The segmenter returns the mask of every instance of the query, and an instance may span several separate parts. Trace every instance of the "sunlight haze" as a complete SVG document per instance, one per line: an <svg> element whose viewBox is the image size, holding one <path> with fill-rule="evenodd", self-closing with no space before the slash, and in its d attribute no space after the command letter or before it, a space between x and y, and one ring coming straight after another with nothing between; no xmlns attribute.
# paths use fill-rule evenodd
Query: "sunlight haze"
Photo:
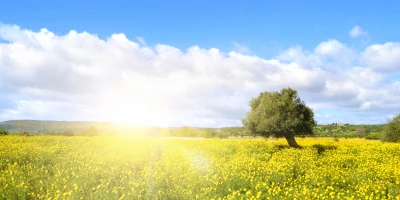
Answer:
<svg viewBox="0 0 400 200"><path fill-rule="evenodd" d="M369 2L363 8L354 7L354 14L350 8L333 6L329 8L339 13L335 16L296 3L292 10L279 3L260 3L257 7L236 0L228 5L217 3L212 7L210 1L200 5L192 5L183 10L178 6L185 6L176 2L166 5L160 3L153 6L149 3L127 4L83 3L79 10L74 3L55 6L52 2L44 2L20 7L21 12L26 12L26 18L20 18L5 8L17 5L9 2L0 9L0 107L0 121L16 119L106 121L159 126L193 126L206 127L241 126L241 120L249 110L248 101L264 91L276 91L287 86L296 89L303 100L314 110L316 121L322 124L338 122L342 123L369 124L384 123L388 117L393 117L400 108L400 44L398 40L399 28L393 26L395 18L384 17L395 13L392 8L379 6ZM44 7L49 8L42 12L29 10L30 6L34 8ZM147 12L153 13L145 17L141 17ZM311 9L315 12L306 12Z"/></svg>

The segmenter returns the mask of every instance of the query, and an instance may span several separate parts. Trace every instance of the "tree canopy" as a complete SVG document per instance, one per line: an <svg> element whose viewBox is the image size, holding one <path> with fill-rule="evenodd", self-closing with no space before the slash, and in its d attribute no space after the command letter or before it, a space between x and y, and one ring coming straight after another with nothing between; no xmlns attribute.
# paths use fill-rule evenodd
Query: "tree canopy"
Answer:
<svg viewBox="0 0 400 200"><path fill-rule="evenodd" d="M7 130L1 129L0 130L0 135L9 135L9 132Z"/></svg>
<svg viewBox="0 0 400 200"><path fill-rule="evenodd" d="M271 136L280 137L285 137L291 147L299 148L300 147L296 142L294 136L297 135L313 135L313 128L316 124L313 111L308 107L305 104L297 95L297 91L290 88L285 88L278 92L262 92L257 98L253 98L250 102L251 110L247 113L247 117L242 120L243 124L250 133L267 137Z"/></svg>
<svg viewBox="0 0 400 200"><path fill-rule="evenodd" d="M400 142L400 112L399 114L389 121L388 124L386 124L384 128L384 132L382 140L384 141L391 142Z"/></svg>

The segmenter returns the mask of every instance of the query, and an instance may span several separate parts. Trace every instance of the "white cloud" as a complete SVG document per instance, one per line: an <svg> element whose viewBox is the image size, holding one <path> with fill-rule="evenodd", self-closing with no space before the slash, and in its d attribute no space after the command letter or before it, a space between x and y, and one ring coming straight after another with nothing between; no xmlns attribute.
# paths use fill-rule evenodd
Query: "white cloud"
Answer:
<svg viewBox="0 0 400 200"><path fill-rule="evenodd" d="M378 72L376 72L371 69L364 67L359 67L355 66L351 68L344 71L343 72L343 76L346 76L346 79L350 80L358 85L361 85L366 88L375 88L380 86L380 84L384 79L384 75Z"/></svg>
<svg viewBox="0 0 400 200"><path fill-rule="evenodd" d="M348 60L352 59L355 53L354 54L353 50L347 47L338 41L332 39L325 42L321 42L314 50L315 53L323 56L333 58L338 60L343 59Z"/></svg>
<svg viewBox="0 0 400 200"><path fill-rule="evenodd" d="M233 43L234 47L234 50L239 53L246 54L251 53L251 51L249 47L245 45L243 45L235 42Z"/></svg>
<svg viewBox="0 0 400 200"><path fill-rule="evenodd" d="M141 45L146 46L147 44L143 37L136 37L136 38L139 42Z"/></svg>
<svg viewBox="0 0 400 200"><path fill-rule="evenodd" d="M361 57L363 64L369 67L374 70L387 73L399 71L400 69L400 43L396 42L387 42L389 43L381 44L375 44L370 46L366 48Z"/></svg>
<svg viewBox="0 0 400 200"><path fill-rule="evenodd" d="M321 42L314 50L315 54L319 55L322 62L322 63L328 67L329 66L332 68L339 68L351 66L356 56L356 52L352 49L343 44L336 40L331 39L325 42Z"/></svg>
<svg viewBox="0 0 400 200"><path fill-rule="evenodd" d="M189 125L194 126L223 126L240 125L240 120L248 110L248 101L263 91L279 90L284 87L291 87L298 90L301 98L314 108L318 116L329 116L323 110L339 110L350 117L346 119L338 117L322 117L317 120L321 123L330 123L329 119L339 119L354 122L376 123L381 118L369 117L370 113L387 117L391 112L400 110L400 96L398 83L387 82L388 72L398 69L398 43L377 44L368 47L362 52L358 52L335 40L322 41L313 51L307 51L298 46L288 49L274 59L266 59L253 55L245 55L250 51L244 46L239 44L233 52L222 52L216 48L206 49L194 46L184 50L164 44L147 46L143 38L137 38L138 42L131 41L123 34L114 34L104 40L90 33L71 31L64 35L57 35L45 29L35 32L4 24L0 28L0 38L8 42L0 44L0 120L17 119L43 119L129 121L146 124L169 126Z"/></svg>
<svg viewBox="0 0 400 200"><path fill-rule="evenodd" d="M358 26L354 26L349 32L349 35L354 38L355 38L368 35L369 34L365 31L363 31L361 27L357 25Z"/></svg>

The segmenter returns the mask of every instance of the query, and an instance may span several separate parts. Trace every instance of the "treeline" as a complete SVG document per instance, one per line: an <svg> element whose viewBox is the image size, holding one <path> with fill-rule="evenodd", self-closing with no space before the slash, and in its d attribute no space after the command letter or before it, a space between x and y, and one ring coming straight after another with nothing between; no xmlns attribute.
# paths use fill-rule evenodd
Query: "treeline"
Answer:
<svg viewBox="0 0 400 200"><path fill-rule="evenodd" d="M359 125L345 124L331 123L333 124L322 125L318 125L314 128L314 132L315 136L320 137L334 137L349 138L353 138L357 137L360 138L375 139L379 139L381 134L384 129L384 125L383 124L373 125Z"/></svg>
<svg viewBox="0 0 400 200"><path fill-rule="evenodd" d="M7 134L20 135L52 135L75 136L119 135L135 135L161 137L194 137L211 138L216 137L220 138L235 137L255 137L247 132L244 127L203 128L195 127L173 127L169 128L142 126L141 127L130 125L118 125L106 122L84 122L62 121L47 121L25 120L13 120L13 121L0 122L0 129L6 130ZM314 137L324 137L357 138L379 139L384 128L384 124L372 125L361 125L345 124L331 123L333 124L321 125L317 125L314 129Z"/></svg>
<svg viewBox="0 0 400 200"><path fill-rule="evenodd" d="M106 129L108 130L99 129L95 126L91 126L85 130L74 130L66 129L68 130L48 131L40 133L36 131L22 130L17 129L12 131L4 130L0 129L0 135L15 135L28 136L43 135L66 136L121 136L125 135L130 136L140 136L163 137L188 137L211 138L243 137L246 136L244 131L244 127L232 127L216 128L212 128L182 127L174 127L168 128L156 127L140 126L142 127L126 125L126 126L119 127L112 129Z"/></svg>
<svg viewBox="0 0 400 200"><path fill-rule="evenodd" d="M0 122L0 129L6 130L12 133L17 133L23 131L27 131L31 133L31 134L50 133L71 132L78 133L86 131L90 127L94 127L100 132L111 132L117 128L114 123L106 122L97 122L75 121L61 121L39 120L10 120L8 121Z"/></svg>
<svg viewBox="0 0 400 200"><path fill-rule="evenodd" d="M179 128L168 128L168 129L166 133L168 134L163 136L187 137L198 137L211 138L216 137L220 138L235 137L241 137L246 136L245 132L244 127L235 127L213 128L202 128L186 127L183 127Z"/></svg>
<svg viewBox="0 0 400 200"><path fill-rule="evenodd" d="M381 138L381 134L384 128L384 124L372 125L359 125L345 124L331 123L333 124L321 125L317 125L314 129L314 135L310 137L328 137L351 138L358 138L375 139L377 140ZM244 127L227 127L214 129L206 128L199 128L183 127L181 128L169 129L164 136L194 137L218 137L222 138L231 137L254 137L256 136L247 132Z"/></svg>

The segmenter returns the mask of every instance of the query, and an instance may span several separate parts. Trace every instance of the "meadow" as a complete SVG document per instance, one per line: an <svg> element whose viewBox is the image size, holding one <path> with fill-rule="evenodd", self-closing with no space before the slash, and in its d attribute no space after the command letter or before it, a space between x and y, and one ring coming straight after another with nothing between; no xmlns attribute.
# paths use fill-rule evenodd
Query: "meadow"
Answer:
<svg viewBox="0 0 400 200"><path fill-rule="evenodd" d="M173 138L100 136L93 137L33 136L29 137L17 136L2 136L0 140L0 199L400 199L400 144L369 141L362 139L300 138L296 141L305 148L299 149L286 148L286 141L281 139L219 139L185 140Z"/></svg>

